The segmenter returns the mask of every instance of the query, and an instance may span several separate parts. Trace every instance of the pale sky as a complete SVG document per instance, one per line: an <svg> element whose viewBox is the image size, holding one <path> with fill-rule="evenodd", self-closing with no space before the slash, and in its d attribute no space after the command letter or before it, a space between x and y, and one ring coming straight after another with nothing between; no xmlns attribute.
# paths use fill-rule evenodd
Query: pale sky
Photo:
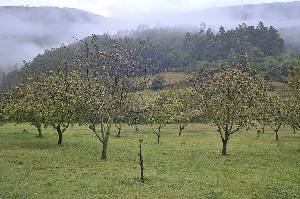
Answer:
<svg viewBox="0 0 300 199"><path fill-rule="evenodd" d="M134 15L138 13L151 14L165 12L172 12L176 11L178 12L182 11L182 12L204 8L211 7L223 6L243 4L263 3L280 2L289 2L292 0L0 0L0 6L14 6L18 5L41 6L50 6L65 7L76 8L89 11L98 14L106 16L111 16Z"/></svg>

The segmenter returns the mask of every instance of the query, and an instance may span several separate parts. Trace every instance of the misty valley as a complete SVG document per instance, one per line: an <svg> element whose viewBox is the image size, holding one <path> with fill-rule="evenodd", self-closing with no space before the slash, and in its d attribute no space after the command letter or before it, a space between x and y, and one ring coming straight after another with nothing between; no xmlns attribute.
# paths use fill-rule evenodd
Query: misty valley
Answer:
<svg viewBox="0 0 300 199"><path fill-rule="evenodd" d="M136 15L121 11L127 8L125 4L112 4L108 8L114 8L121 14L113 16L104 16L79 9L52 7L55 3L48 2L45 6L20 6L0 3L0 91L0 198L201 198L246 198L295 199L300 197L300 50L300 1L246 4L242 1L237 5L214 7L197 7L190 0L193 9L179 10L180 1L161 1L156 11L136 10ZM78 1L79 7L86 8L92 1ZM128 0L128 6L141 5L134 1ZM157 15L164 5L171 8ZM95 7L103 4L93 0ZM148 5L145 0L144 4L152 8L153 2Z"/></svg>

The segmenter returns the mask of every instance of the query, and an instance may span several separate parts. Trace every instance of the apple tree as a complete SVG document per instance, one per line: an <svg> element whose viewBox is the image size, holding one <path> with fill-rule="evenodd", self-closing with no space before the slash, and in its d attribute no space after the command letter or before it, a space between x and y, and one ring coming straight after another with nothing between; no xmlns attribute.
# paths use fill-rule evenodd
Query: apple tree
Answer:
<svg viewBox="0 0 300 199"><path fill-rule="evenodd" d="M258 102L257 100L263 91L264 89L264 83L263 79L257 76L252 76L238 69L233 68L216 74L212 79L205 82L198 91L200 92L199 96L202 96L200 101L203 108L203 113L212 124L216 126L223 145L222 150L222 155L227 156L227 148L228 142L231 136L246 127L253 125L253 108Z"/></svg>

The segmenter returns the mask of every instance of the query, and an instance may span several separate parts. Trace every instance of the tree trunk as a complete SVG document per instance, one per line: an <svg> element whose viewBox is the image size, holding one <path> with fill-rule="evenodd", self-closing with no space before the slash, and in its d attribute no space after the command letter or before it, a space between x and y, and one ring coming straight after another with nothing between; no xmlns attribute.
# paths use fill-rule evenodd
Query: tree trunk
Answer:
<svg viewBox="0 0 300 199"><path fill-rule="evenodd" d="M295 126L291 127L293 128L293 133L296 134L296 127Z"/></svg>
<svg viewBox="0 0 300 199"><path fill-rule="evenodd" d="M36 127L38 131L38 133L37 137L43 137L42 132L41 125L37 125Z"/></svg>
<svg viewBox="0 0 300 199"><path fill-rule="evenodd" d="M136 135L137 134L139 133L139 129L137 125L133 128L135 128Z"/></svg>
<svg viewBox="0 0 300 199"><path fill-rule="evenodd" d="M257 129L257 137L260 137L260 133L261 133L260 129Z"/></svg>
<svg viewBox="0 0 300 199"><path fill-rule="evenodd" d="M161 125L158 129L158 133L157 136L158 136L157 139L159 145L160 143L161 129L162 128Z"/></svg>
<svg viewBox="0 0 300 199"><path fill-rule="evenodd" d="M139 129L137 125L136 124L135 129L136 133L138 134L139 133Z"/></svg>
<svg viewBox="0 0 300 199"><path fill-rule="evenodd" d="M38 137L42 137L42 132L41 127L38 127Z"/></svg>
<svg viewBox="0 0 300 199"><path fill-rule="evenodd" d="M121 129L118 129L118 132L117 137L120 138L121 136Z"/></svg>
<svg viewBox="0 0 300 199"><path fill-rule="evenodd" d="M57 128L58 138L58 145L62 145L63 135L62 131L61 131L60 127Z"/></svg>
<svg viewBox="0 0 300 199"><path fill-rule="evenodd" d="M279 141L278 130L275 130L276 140Z"/></svg>
<svg viewBox="0 0 300 199"><path fill-rule="evenodd" d="M143 154L142 147L143 139L140 139L139 142L140 143L139 146L140 151L139 149L139 154L138 154L140 158L140 163L139 161L140 167L140 179L143 184L145 182L144 173L144 165Z"/></svg>
<svg viewBox="0 0 300 199"><path fill-rule="evenodd" d="M121 137L121 131L122 127L121 124L122 123L118 124L117 129L118 129L118 133L116 137L119 138Z"/></svg>
<svg viewBox="0 0 300 199"><path fill-rule="evenodd" d="M182 132L184 129L183 125L180 125L179 130L179 136L181 136Z"/></svg>
<svg viewBox="0 0 300 199"><path fill-rule="evenodd" d="M222 139L223 146L222 149L222 156L226 156L227 154L227 146L228 140L224 139Z"/></svg>
<svg viewBox="0 0 300 199"><path fill-rule="evenodd" d="M106 160L107 158L107 151L108 143L108 139L105 139L102 144L101 159L102 160Z"/></svg>

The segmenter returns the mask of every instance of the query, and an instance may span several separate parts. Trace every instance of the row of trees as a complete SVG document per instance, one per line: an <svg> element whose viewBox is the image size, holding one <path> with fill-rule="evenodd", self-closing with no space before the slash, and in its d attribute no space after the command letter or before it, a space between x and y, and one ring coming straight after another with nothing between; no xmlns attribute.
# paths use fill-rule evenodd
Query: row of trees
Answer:
<svg viewBox="0 0 300 199"><path fill-rule="evenodd" d="M147 79L147 60L143 60L136 56L137 52L142 53L143 48L139 46L135 48L128 48L127 44L120 40L116 40L114 45L109 49L105 51L100 51L96 42L96 37L95 35L89 43L85 42L82 46L73 51L73 57L72 62L63 62L57 67L50 71L44 72L38 72L31 74L25 74L24 82L10 89L3 97L1 119L18 123L29 122L37 128L40 136L42 124L46 127L52 126L56 131L58 136L58 145L62 144L64 134L70 125L77 123L81 125L87 125L92 132L102 145L101 159L105 160L107 156L108 141L110 136L110 131L113 124L121 122L120 118L124 118L128 113L128 101L134 101L138 96L132 91L142 89Z"/></svg>
<svg viewBox="0 0 300 199"><path fill-rule="evenodd" d="M300 114L299 79L291 78L288 92L283 95L278 95L269 92L266 82L259 76L253 76L237 68L230 68L212 75L212 79L197 81L193 86L183 89L173 89L149 95L133 89L133 85L140 87L147 81L146 75L142 76L134 67L140 68L139 63L133 60L127 48L118 46L111 51L103 52L93 52L87 47L87 57L76 57L78 60L77 64L83 64L79 69L74 66L64 64L55 71L32 78L26 83L17 86L3 96L1 106L0 121L5 121L21 123L29 122L36 127L40 137L42 124L46 127L51 126L56 130L58 137L58 145L62 144L63 134L71 124L78 123L82 125L87 125L102 146L101 153L101 160L107 159L108 144L112 125L117 125L120 133L122 129L122 123L127 123L135 128L139 133L142 125L150 124L157 137L158 144L160 143L161 131L167 124L177 124L179 128L179 136L189 122L202 122L216 126L222 142L222 155L226 155L228 142L231 136L243 129L253 127L257 128L261 133L267 125L274 130L277 140L279 140L278 132L282 126L289 125L296 131L300 126Z"/></svg>
<svg viewBox="0 0 300 199"><path fill-rule="evenodd" d="M265 80L259 76L253 76L248 73L236 68L230 68L212 75L212 79L201 80L192 87L187 89L165 91L157 96L152 104L154 108L150 108L150 112L151 124L156 124L157 128L154 132L158 137L159 142L161 128L168 124L179 124L179 136L185 126L191 122L200 122L210 124L216 126L223 145L222 155L227 155L227 146L230 136L236 133L243 129L256 128L259 136L268 125L274 132L276 140L279 141L279 130L285 125L292 127L294 132L300 128L300 114L299 79L291 81L285 93L280 93L270 92L269 87Z"/></svg>

